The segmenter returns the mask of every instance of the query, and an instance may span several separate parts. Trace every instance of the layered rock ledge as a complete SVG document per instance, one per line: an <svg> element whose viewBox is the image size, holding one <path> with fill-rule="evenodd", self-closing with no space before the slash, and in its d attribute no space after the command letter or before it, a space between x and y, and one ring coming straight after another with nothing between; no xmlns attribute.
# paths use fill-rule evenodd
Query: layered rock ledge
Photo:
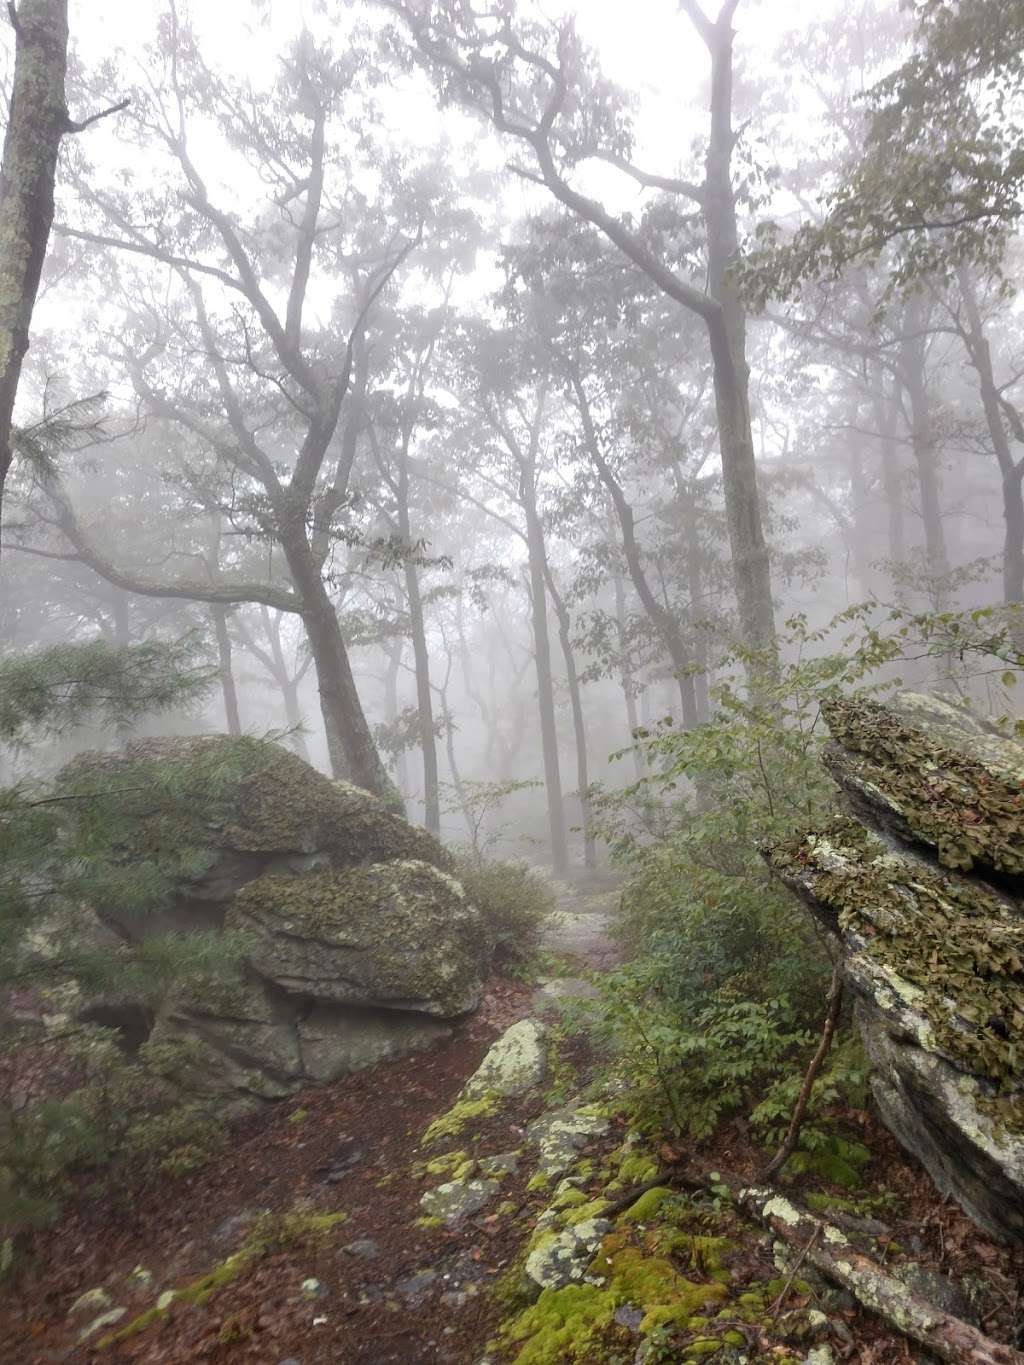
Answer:
<svg viewBox="0 0 1024 1365"><path fill-rule="evenodd" d="M1024 1241L1024 903L1020 898L1024 865L1024 748L969 712L941 698L905 693L889 708L864 700L831 701L822 708L832 736L823 759L844 793L852 815L763 850L774 873L804 900L834 942L855 1004L856 1019L874 1068L872 1087L882 1116L897 1138L920 1159L941 1191L952 1195L982 1228L1003 1240Z"/></svg>

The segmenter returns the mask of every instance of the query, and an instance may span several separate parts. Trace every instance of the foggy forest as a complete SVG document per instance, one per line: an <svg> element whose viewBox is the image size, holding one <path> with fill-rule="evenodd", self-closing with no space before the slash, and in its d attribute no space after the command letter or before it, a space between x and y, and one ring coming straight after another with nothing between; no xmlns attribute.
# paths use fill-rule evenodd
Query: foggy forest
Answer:
<svg viewBox="0 0 1024 1365"><path fill-rule="evenodd" d="M0 32L6 122L0 190L0 1359L288 1365L655 1365L662 1361L1024 1363L1024 434L1024 319L1016 286L1024 183L1024 5L1018 0L560 0L108 0L13 0Z"/></svg>

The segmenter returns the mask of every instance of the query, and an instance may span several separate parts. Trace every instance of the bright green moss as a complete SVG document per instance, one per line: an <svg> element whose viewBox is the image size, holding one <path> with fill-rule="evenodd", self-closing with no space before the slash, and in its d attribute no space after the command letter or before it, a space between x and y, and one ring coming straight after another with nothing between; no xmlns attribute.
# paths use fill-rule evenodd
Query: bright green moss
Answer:
<svg viewBox="0 0 1024 1365"><path fill-rule="evenodd" d="M686 1326L702 1306L723 1302L727 1291L721 1284L689 1282L667 1258L647 1255L641 1248L626 1244L626 1234L614 1233L607 1238L591 1267L591 1275L605 1277L604 1285L583 1284L544 1290L536 1302L502 1329L504 1344L519 1348L514 1365L556 1365L560 1362L590 1362L600 1358L596 1353L602 1336L613 1327L616 1308L627 1302L644 1310L640 1331L645 1334L660 1326Z"/></svg>
<svg viewBox="0 0 1024 1365"><path fill-rule="evenodd" d="M647 1191L621 1214L621 1219L626 1222L633 1221L641 1222L648 1221L656 1216L665 1200L673 1197L673 1192L667 1187L658 1186Z"/></svg>
<svg viewBox="0 0 1024 1365"><path fill-rule="evenodd" d="M499 1097L491 1091L477 1099L466 1099L458 1101L449 1111L433 1120L424 1133L421 1145L426 1146L445 1138L452 1138L458 1136L466 1126L475 1120L488 1117L495 1112L499 1104Z"/></svg>

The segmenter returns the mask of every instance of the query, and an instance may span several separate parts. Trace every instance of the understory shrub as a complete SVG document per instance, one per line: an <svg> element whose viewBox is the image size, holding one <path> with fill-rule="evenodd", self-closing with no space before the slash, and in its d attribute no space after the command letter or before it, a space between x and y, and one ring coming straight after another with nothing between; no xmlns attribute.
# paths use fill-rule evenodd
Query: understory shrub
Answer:
<svg viewBox="0 0 1024 1365"><path fill-rule="evenodd" d="M470 901L481 911L494 937L496 961L506 965L515 965L531 958L539 945L544 925L555 910L555 895L544 878L519 861L490 860L467 854L457 859L456 873Z"/></svg>
<svg viewBox="0 0 1024 1365"><path fill-rule="evenodd" d="M108 1184L121 1177L141 1178L153 1174L175 1177L199 1167L222 1147L225 1129L202 1105L182 1099L174 1080L196 1061L202 1045L190 1042L144 1043L134 1055L125 1054L115 1030L86 1024L61 1040L28 1041L9 1049L0 1110L0 1231L11 1233L49 1221L75 1173L103 1169ZM36 1077L42 1085L60 1084L59 1093L31 1093Z"/></svg>
<svg viewBox="0 0 1024 1365"><path fill-rule="evenodd" d="M631 962L601 980L589 1028L604 1040L635 1087L641 1118L699 1140L732 1110L747 1111L753 1131L767 1145L777 1144L785 1129L821 1027L831 963L816 923L799 902L768 875L758 844L829 818L836 790L819 760L825 739L819 703L831 694L875 694L901 685L895 670L909 652L920 679L922 658L934 658L943 684L965 695L975 674L990 687L993 658L1013 667L999 676L1010 687L1023 662L996 611L918 616L893 608L880 626L871 624L867 608L844 612L827 631L811 633L802 619L790 621L779 669L756 676L757 660L738 655L726 661L711 692L712 718L689 732L665 722L640 736L647 776L623 792L599 794L595 804L600 832L627 875L618 930ZM864 1102L866 1065L853 1038L842 1034L815 1085L801 1148L824 1159L838 1141L833 1167L848 1172L854 1167L848 1146L821 1116ZM822 649L832 630L854 627L829 653Z"/></svg>

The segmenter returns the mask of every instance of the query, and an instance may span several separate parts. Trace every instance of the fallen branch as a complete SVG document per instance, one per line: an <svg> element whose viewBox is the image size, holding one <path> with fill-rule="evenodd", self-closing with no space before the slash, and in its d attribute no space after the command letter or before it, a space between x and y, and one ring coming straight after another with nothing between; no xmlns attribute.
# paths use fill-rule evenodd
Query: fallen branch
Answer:
<svg viewBox="0 0 1024 1365"><path fill-rule="evenodd" d="M942 1360L958 1365L1024 1365L1024 1353L991 1340L978 1329L913 1294L905 1283L860 1252L838 1228L809 1214L771 1187L753 1187L739 1190L735 1201L742 1212L768 1226L777 1237L796 1248L819 1272L851 1293L861 1305Z"/></svg>
<svg viewBox="0 0 1024 1365"><path fill-rule="evenodd" d="M843 996L843 986L840 966L836 964L826 1001L826 1013L819 1045L808 1067L785 1138L776 1154L764 1169L761 1178L766 1181L771 1179L781 1168L792 1154L796 1146L805 1116L814 1082L830 1049L839 1018Z"/></svg>

